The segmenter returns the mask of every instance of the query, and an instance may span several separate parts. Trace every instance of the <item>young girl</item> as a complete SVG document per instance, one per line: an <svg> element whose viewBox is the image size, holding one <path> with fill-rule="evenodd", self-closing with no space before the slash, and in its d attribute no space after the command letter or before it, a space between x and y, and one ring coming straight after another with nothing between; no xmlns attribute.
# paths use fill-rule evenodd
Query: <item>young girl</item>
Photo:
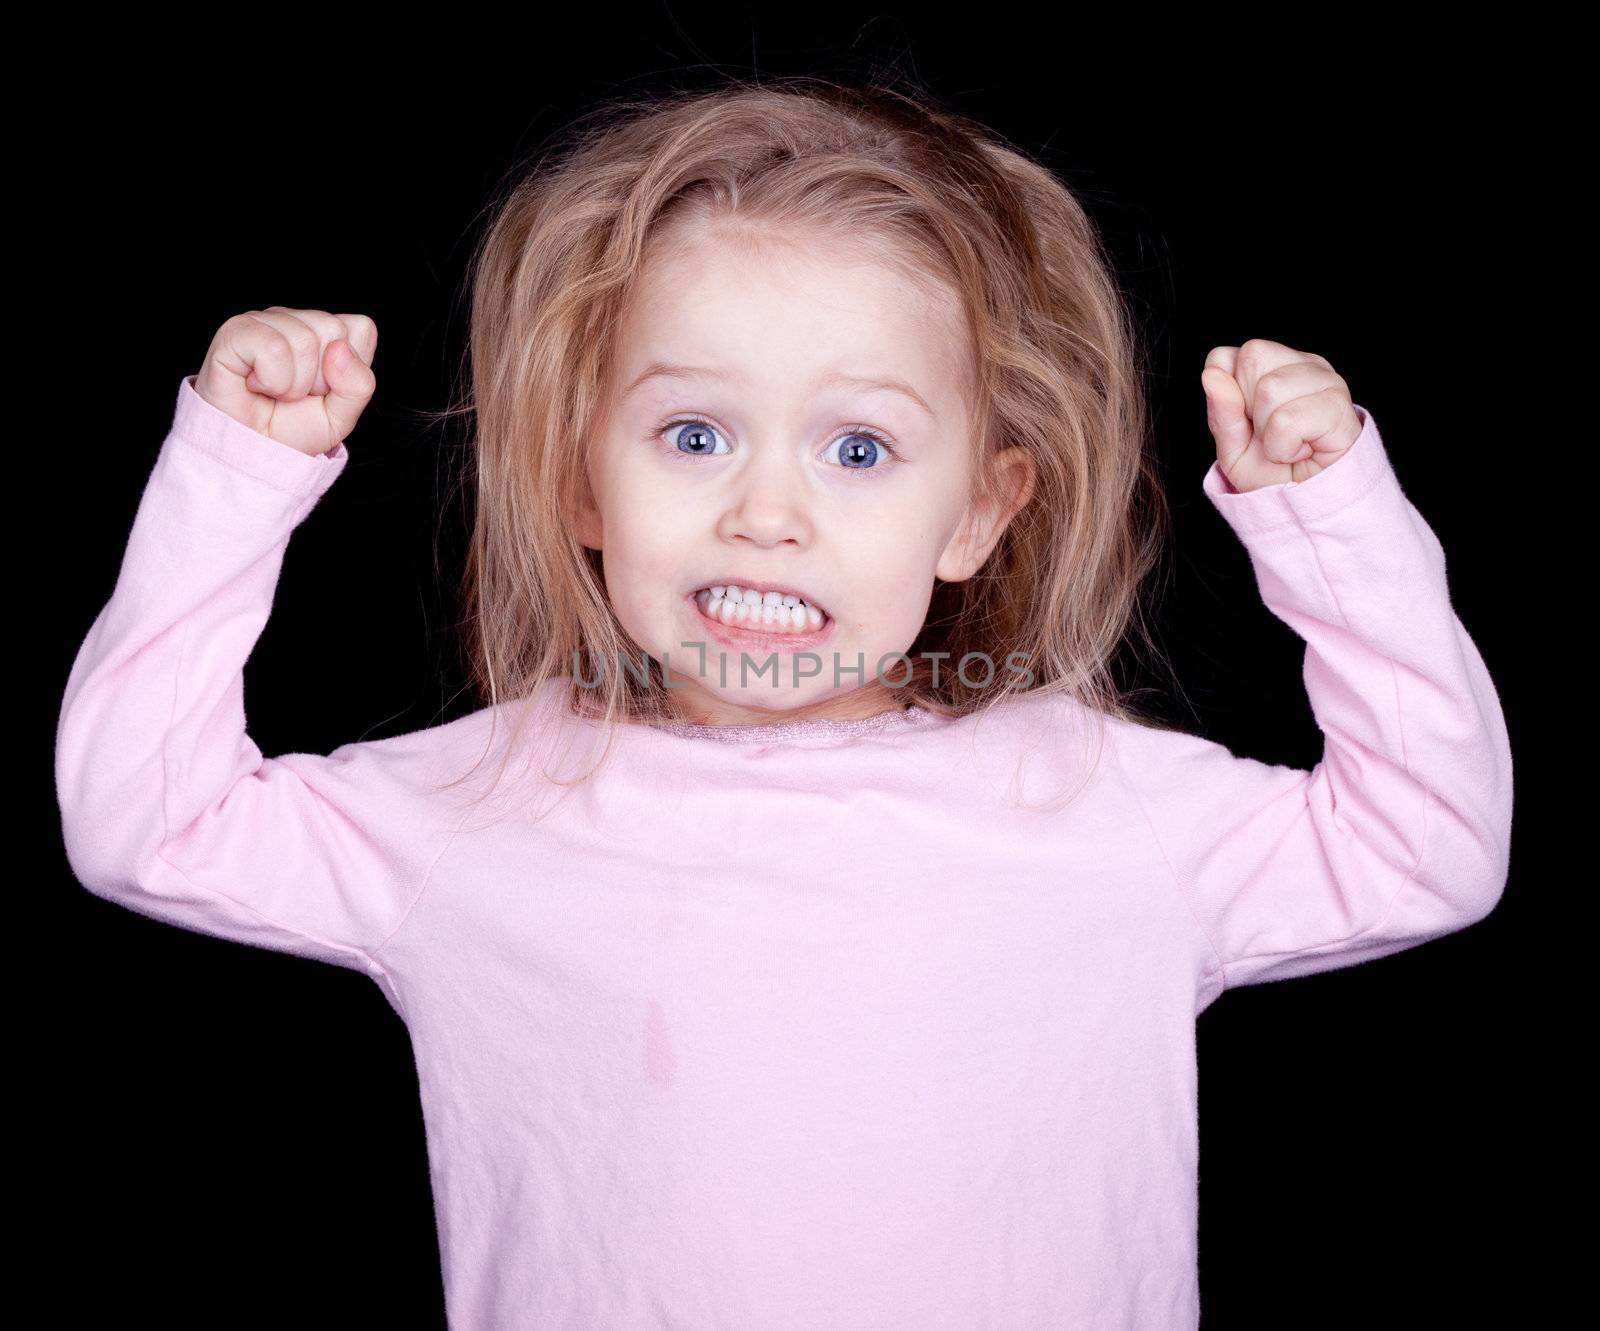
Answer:
<svg viewBox="0 0 1600 1331"><path fill-rule="evenodd" d="M1312 771L1266 764L1136 715L1110 681L1163 531L1131 324L1089 219L1060 180L974 123L902 93L798 81L658 98L580 135L504 198L475 260L472 342L478 513L467 579L479 710L450 724L319 754L263 755L247 734L241 673L269 614L287 541L349 462L345 441L375 389L372 320L276 306L228 319L179 393L112 594L76 655L59 721L56 774L70 863L89 891L172 923L365 971L407 1024L416 1052L450 1322L455 1328L1178 1328L1198 1325L1195 1017L1227 988L1346 967L1455 932L1491 911L1506 880L1513 781L1506 727L1485 663L1452 610L1440 543L1398 486L1375 422L1324 358L1262 339L1213 350L1200 376L1216 451L1202 490L1247 548L1267 607L1306 641L1304 680L1327 747Z"/></svg>

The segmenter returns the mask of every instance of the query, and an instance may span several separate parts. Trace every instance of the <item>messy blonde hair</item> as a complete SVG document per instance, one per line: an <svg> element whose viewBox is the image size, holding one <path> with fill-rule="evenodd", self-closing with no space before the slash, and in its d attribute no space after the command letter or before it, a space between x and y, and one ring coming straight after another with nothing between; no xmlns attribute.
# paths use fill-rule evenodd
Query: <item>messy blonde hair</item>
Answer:
<svg viewBox="0 0 1600 1331"><path fill-rule="evenodd" d="M599 553L580 544L573 517L587 484L583 449L605 422L618 333L648 257L686 223L711 223L835 241L958 295L972 355L964 388L975 446L974 496L988 497L992 478L981 461L1003 447L1021 447L1033 458L1033 491L974 578L936 585L926 625L914 644L903 699L948 718L969 715L1017 697L1017 688L970 686L950 664L978 652L993 662L1026 663L1030 693L1057 693L1096 715L1143 721L1112 676L1112 657L1134 629L1154 648L1138 591L1164 551L1170 515L1148 451L1142 346L1093 224L1072 192L1045 166L921 91L801 76L612 99L579 118L532 167L506 177L471 262L470 395L441 416L473 415L476 437L459 484L476 490L476 516L462 585L462 653L473 694L487 707L521 699L513 741L536 712L552 724L565 716L598 720L612 737L616 723L672 717L659 665L633 642L608 603ZM578 661L628 662L643 670L605 670L600 684L581 687L572 668ZM948 653L936 684L926 653Z"/></svg>

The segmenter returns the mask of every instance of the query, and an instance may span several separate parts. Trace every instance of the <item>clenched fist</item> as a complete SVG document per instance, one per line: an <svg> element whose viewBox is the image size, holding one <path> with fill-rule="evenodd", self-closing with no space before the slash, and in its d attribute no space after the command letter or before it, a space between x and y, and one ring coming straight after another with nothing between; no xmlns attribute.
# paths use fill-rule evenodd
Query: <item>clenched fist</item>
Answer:
<svg viewBox="0 0 1600 1331"><path fill-rule="evenodd" d="M1251 339L1239 347L1217 346L1207 356L1201 378L1219 468L1237 492L1248 492L1271 485L1306 481L1337 461L1360 434L1362 426L1347 384L1324 357L1264 339Z"/></svg>
<svg viewBox="0 0 1600 1331"><path fill-rule="evenodd" d="M312 456L328 452L351 433L377 384L371 367L377 340L376 324L369 316L274 306L233 316L217 330L193 388L206 401L253 430Z"/></svg>

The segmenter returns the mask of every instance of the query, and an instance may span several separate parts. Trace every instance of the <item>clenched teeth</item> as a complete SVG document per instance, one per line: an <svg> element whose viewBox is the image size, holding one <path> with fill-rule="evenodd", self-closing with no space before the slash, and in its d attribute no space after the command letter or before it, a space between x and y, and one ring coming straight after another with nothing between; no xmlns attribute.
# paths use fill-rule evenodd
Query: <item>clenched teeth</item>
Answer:
<svg viewBox="0 0 1600 1331"><path fill-rule="evenodd" d="M824 613L797 596L774 591L763 593L734 585L726 586L717 585L699 591L694 598L703 613L727 625L770 632L811 632L822 627L827 618Z"/></svg>

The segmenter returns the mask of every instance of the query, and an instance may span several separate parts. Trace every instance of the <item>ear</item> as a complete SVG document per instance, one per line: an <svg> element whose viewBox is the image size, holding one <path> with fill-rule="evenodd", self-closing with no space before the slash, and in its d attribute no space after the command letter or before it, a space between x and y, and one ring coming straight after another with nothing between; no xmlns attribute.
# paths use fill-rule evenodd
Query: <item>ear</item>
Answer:
<svg viewBox="0 0 1600 1331"><path fill-rule="evenodd" d="M581 488L573 518L573 529L581 544L587 548L597 551L603 549L603 522L587 475L582 478Z"/></svg>
<svg viewBox="0 0 1600 1331"><path fill-rule="evenodd" d="M993 477L990 498L985 502L972 501L936 566L935 575L945 582L960 582L969 579L981 568L1011 520L1028 502L1034 490L1034 466L1031 454L1019 447L1007 448L987 462Z"/></svg>

